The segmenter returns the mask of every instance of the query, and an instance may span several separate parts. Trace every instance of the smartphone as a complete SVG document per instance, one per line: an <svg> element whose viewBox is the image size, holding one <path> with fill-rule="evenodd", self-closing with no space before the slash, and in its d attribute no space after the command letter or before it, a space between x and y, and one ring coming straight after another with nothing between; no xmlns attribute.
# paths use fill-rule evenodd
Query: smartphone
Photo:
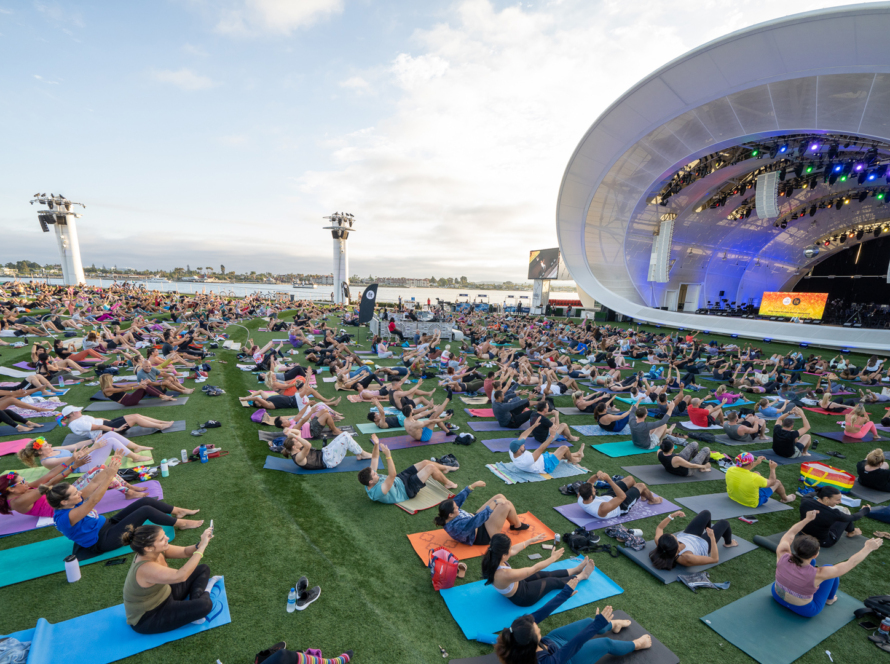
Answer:
<svg viewBox="0 0 890 664"><path fill-rule="evenodd" d="M529 554L528 557L530 560L534 560L541 559L543 555L536 553L534 554Z"/></svg>
<svg viewBox="0 0 890 664"><path fill-rule="evenodd" d="M212 533L214 529L214 521L215 520L211 519L210 528L210 529Z"/></svg>
<svg viewBox="0 0 890 664"><path fill-rule="evenodd" d="M858 623L860 627L862 627L865 629L870 630L874 630L878 628L878 625L868 621L864 621Z"/></svg>
<svg viewBox="0 0 890 664"><path fill-rule="evenodd" d="M553 549L553 545L549 544L541 544L542 548L546 550L551 550Z"/></svg>

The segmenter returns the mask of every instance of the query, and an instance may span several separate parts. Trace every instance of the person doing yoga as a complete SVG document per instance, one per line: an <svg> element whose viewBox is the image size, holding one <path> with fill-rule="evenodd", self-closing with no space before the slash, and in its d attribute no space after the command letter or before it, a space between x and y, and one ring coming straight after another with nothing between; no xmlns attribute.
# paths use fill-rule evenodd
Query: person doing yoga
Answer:
<svg viewBox="0 0 890 664"><path fill-rule="evenodd" d="M772 449L777 455L787 458L797 458L803 456L810 456L809 450L813 444L813 440L808 432L810 428L810 424L805 414L801 408L795 406L792 411L785 413L778 418L776 427L773 432L773 440ZM800 417L804 425L798 429L794 429L793 416Z"/></svg>
<svg viewBox="0 0 890 664"><path fill-rule="evenodd" d="M51 486L42 485L39 490L45 496L50 507L54 510L53 519L57 529L74 544L73 554L81 561L121 547L123 534L128 526L143 525L147 520L159 525L173 526L182 529L198 528L204 522L181 518L192 515L198 511L171 506L153 498L142 498L110 517L97 514L94 508L105 494L120 467L123 457L117 453L108 460L104 470L97 474L81 492L71 485L62 483Z"/></svg>
<svg viewBox="0 0 890 664"><path fill-rule="evenodd" d="M143 381L134 385L120 386L115 386L113 380L113 375L105 373L99 377L100 389L103 395L110 400L116 402L125 407L131 407L137 405L143 398L150 397L160 398L163 401L175 401L175 398L150 385L147 381Z"/></svg>
<svg viewBox="0 0 890 664"><path fill-rule="evenodd" d="M874 423L870 421L868 412L866 412L863 403L858 403L852 411L845 416L844 437L849 438L862 439L870 433L875 439L880 438L880 433L878 432Z"/></svg>
<svg viewBox="0 0 890 664"><path fill-rule="evenodd" d="M674 453L675 446L672 440L664 439L661 444L657 456L658 460L669 474L686 477L690 475L692 471L709 472L713 469L710 464L710 449L706 447L700 449L697 442L690 440L679 454Z"/></svg>
<svg viewBox="0 0 890 664"><path fill-rule="evenodd" d="M196 545L185 547L171 545L164 529L156 525L143 525L135 527L131 525L126 527L120 539L123 545L128 545L136 553L124 583L123 598L127 624L138 634L157 634L171 631L192 623L201 625L214 607L209 593L222 576L211 576L209 566L200 562L209 542L213 537L213 528L205 529ZM178 569L169 567L167 561L172 559L186 559L185 565Z"/></svg>
<svg viewBox="0 0 890 664"><path fill-rule="evenodd" d="M670 570L677 564L687 567L720 563L717 541L722 538L724 548L738 547L738 542L733 539L730 524L724 519L712 525L710 510L703 510L695 516L682 533L674 535L663 532L673 520L686 517L684 511L676 511L661 521L656 528L654 541L657 546L648 554L654 568L661 570Z"/></svg>
<svg viewBox="0 0 890 664"><path fill-rule="evenodd" d="M595 568L594 560L585 557L580 564L570 569L544 571L546 567L558 562L564 553L564 548L554 549L549 557L528 568L513 569L509 564L509 559L524 550L530 545L543 540L545 535L539 535L529 540L513 545L509 537L502 533L493 535L488 549L482 559L482 575L485 580L485 585L493 585L495 590L514 604L521 607L533 606L553 590L560 590L571 580L584 581L592 574Z"/></svg>
<svg viewBox="0 0 890 664"><path fill-rule="evenodd" d="M858 482L863 486L877 491L890 492L890 467L882 449L877 448L869 453L864 460L857 463Z"/></svg>
<svg viewBox="0 0 890 664"><path fill-rule="evenodd" d="M632 641L620 641L608 638L593 638L607 632L618 633L623 629L630 626L631 621L613 619L613 608L606 605L601 614L598 608L594 618L586 618L556 629L543 636L539 624L555 611L573 595L580 580L577 576L569 580L556 596L535 612L517 618L511 625L500 632L495 647L495 652L501 664L576 664L597 662L607 655L619 657L635 651L650 648L652 644L651 636L646 634Z"/></svg>
<svg viewBox="0 0 890 664"><path fill-rule="evenodd" d="M818 539L800 532L810 523L816 520L818 514L815 509L806 514L805 518L790 528L782 538L776 550L776 572L772 592L773 599L782 606L803 617L810 618L819 614L826 606L836 602L840 578L858 565L872 552L881 546L882 540L878 538L868 539L861 550L842 563L817 567L815 561L820 551Z"/></svg>
<svg viewBox="0 0 890 664"><path fill-rule="evenodd" d="M573 464L579 463L584 458L584 444L581 445L578 452L572 453L568 446L560 446L552 453L546 451L555 440L560 429L556 424L550 427L548 437L541 442L532 452L526 448L525 441L534 428L525 429L517 440L511 442L509 448L509 455L511 460L518 469L526 472L539 474L552 472L562 461Z"/></svg>
<svg viewBox="0 0 890 664"><path fill-rule="evenodd" d="M173 425L175 421L165 421L134 413L123 415L112 420L106 420L84 415L82 407L66 406L61 412L62 417L61 423L68 426L73 433L81 437L88 437L95 440L108 432L122 433L134 426L140 426L146 428L162 430L166 429ZM128 443L130 449L146 450L151 448Z"/></svg>
<svg viewBox="0 0 890 664"><path fill-rule="evenodd" d="M59 465L38 479L27 483L17 472L11 471L0 476L0 514L9 515L14 511L24 515L38 517L52 517L53 511L46 501L46 497L40 494L39 487L43 485L53 486L70 475L74 470L74 466L84 462L89 454L87 450L81 449L73 452L71 463Z"/></svg>
<svg viewBox="0 0 890 664"><path fill-rule="evenodd" d="M458 469L426 460L421 461L400 472L397 472L388 447L379 441L375 433L371 438L374 446L371 457L370 467L362 470L358 473L358 480L363 485L369 498L375 501L388 504L407 501L417 495L431 477L448 489L456 488L458 485L446 479L445 474ZM381 451L385 455L387 467L387 476L383 479L376 471Z"/></svg>
<svg viewBox="0 0 890 664"><path fill-rule="evenodd" d="M577 503L585 512L598 519L611 519L628 513L641 497L652 505L661 503L663 499L653 494L644 483L634 481L634 477L628 476L617 482L605 472L600 471L579 486ZM603 495L597 496L595 492L596 481L605 482L610 486Z"/></svg>
<svg viewBox="0 0 890 664"><path fill-rule="evenodd" d="M451 538L466 545L487 545L502 529L505 521L510 522L510 531L520 531L529 529L528 524L524 524L519 520L514 505L501 494L495 495L480 507L479 511L475 514L463 510L462 506L473 490L487 486L484 481L477 481L463 489L458 495L439 504L438 514L434 519L435 525L444 528Z"/></svg>
<svg viewBox="0 0 890 664"><path fill-rule="evenodd" d="M796 498L795 494L788 495L783 485L776 477L776 469L778 465L775 461L769 460L770 473L768 478L764 478L753 469L767 459L762 456L756 458L749 452L743 452L736 456L733 467L729 468L726 473L727 494L730 499L744 506L755 508L765 504L774 492L782 503L792 503Z"/></svg>
<svg viewBox="0 0 890 664"><path fill-rule="evenodd" d="M835 487L824 486L817 489L815 494L811 494L803 498L800 505L800 515L802 519L813 510L817 513L816 517L807 523L802 530L804 534L814 537L819 543L821 548L830 548L838 542L843 534L849 537L855 537L861 534L861 530L855 527L854 523L865 516L869 516L871 507L867 505L863 506L856 514L847 514L834 508L841 504L841 491Z"/></svg>
<svg viewBox="0 0 890 664"><path fill-rule="evenodd" d="M315 449L310 442L290 429L286 434L288 438L284 443L285 455L290 457L295 464L306 470L323 470L337 467L346 456L347 451L353 453L358 460L370 459L372 455L362 449L349 433L343 432L338 435L322 449Z"/></svg>

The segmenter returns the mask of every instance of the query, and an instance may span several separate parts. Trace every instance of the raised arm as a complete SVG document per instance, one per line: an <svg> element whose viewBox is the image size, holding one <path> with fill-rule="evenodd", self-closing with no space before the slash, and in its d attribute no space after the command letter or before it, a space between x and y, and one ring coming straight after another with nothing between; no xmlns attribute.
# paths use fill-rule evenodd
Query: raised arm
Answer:
<svg viewBox="0 0 890 664"><path fill-rule="evenodd" d="M87 516L98 503L105 494L111 481L116 475L122 461L122 451L119 450L108 460L106 468L89 484L94 485L93 489L85 499L82 504L69 511L69 521L72 526Z"/></svg>
<svg viewBox="0 0 890 664"><path fill-rule="evenodd" d="M791 544L796 536L801 532L806 525L814 520L818 514L818 510L812 510L807 512L805 518L792 526L781 539L777 547L776 552L777 560L786 553L790 553Z"/></svg>
<svg viewBox="0 0 890 664"><path fill-rule="evenodd" d="M532 454L535 461L537 461L555 439L557 435L557 425L553 425L550 429L548 437ZM530 427L524 431L524 433L532 430L534 428Z"/></svg>
<svg viewBox="0 0 890 664"><path fill-rule="evenodd" d="M389 449L385 444L381 443L379 444L380 450L384 455L387 463L387 477L382 486L382 493L387 495L392 486L398 473L397 473L396 468ZM373 463L373 456L372 458L372 465Z"/></svg>
<svg viewBox="0 0 890 664"><path fill-rule="evenodd" d="M213 531L210 527L202 533L199 543L191 547L170 546L163 555L167 558L188 558L187 562L179 569L172 568L156 563L151 563L144 565L138 570L137 574L142 581L154 584L161 584L170 585L186 581L200 563L209 540L213 538Z"/></svg>

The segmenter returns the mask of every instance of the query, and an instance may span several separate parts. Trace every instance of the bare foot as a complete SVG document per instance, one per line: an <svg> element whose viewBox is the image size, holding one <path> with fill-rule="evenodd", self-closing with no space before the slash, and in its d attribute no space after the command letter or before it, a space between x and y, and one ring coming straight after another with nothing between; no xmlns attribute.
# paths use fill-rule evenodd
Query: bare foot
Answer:
<svg viewBox="0 0 890 664"><path fill-rule="evenodd" d="M174 421L162 421L160 426L156 427L162 430L168 428L174 424Z"/></svg>
<svg viewBox="0 0 890 664"><path fill-rule="evenodd" d="M197 520L177 519L176 524L175 522L174 527L180 530L184 530L193 529L199 528L205 522L202 520Z"/></svg>
<svg viewBox="0 0 890 664"><path fill-rule="evenodd" d="M151 455L134 455L130 458L136 463L150 463L153 459Z"/></svg>
<svg viewBox="0 0 890 664"><path fill-rule="evenodd" d="M655 505L659 504L663 502L663 498L662 497L653 495L649 500L648 499L649 504Z"/></svg>
<svg viewBox="0 0 890 664"><path fill-rule="evenodd" d="M862 534L862 533L861 529L857 528L851 532L847 533L847 537L855 537Z"/></svg>
<svg viewBox="0 0 890 664"><path fill-rule="evenodd" d="M787 503L785 504L790 503L795 501L797 496L793 494L789 496L788 496L783 500L780 502Z"/></svg>
<svg viewBox="0 0 890 664"><path fill-rule="evenodd" d="M586 555L581 563L574 567L569 570L569 576L581 575L584 570L587 566L589 559Z"/></svg>
<svg viewBox="0 0 890 664"><path fill-rule="evenodd" d="M457 488L458 485L453 482L450 482L450 481L443 485L446 488L450 489Z"/></svg>
<svg viewBox="0 0 890 664"><path fill-rule="evenodd" d="M631 626L631 620L617 620L613 619L611 622L612 626L612 633L618 634L622 629Z"/></svg>
<svg viewBox="0 0 890 664"><path fill-rule="evenodd" d="M830 605L834 604L837 600L838 599L837 596L834 597L826 601L826 605Z"/></svg>
<svg viewBox="0 0 890 664"><path fill-rule="evenodd" d="M725 548L730 548L738 546L738 542L735 539L731 540L731 543L727 544L723 543Z"/></svg>
<svg viewBox="0 0 890 664"><path fill-rule="evenodd" d="M362 452L361 454L357 456L357 459L362 460L366 459L370 459L372 455L370 453L366 452Z"/></svg>
<svg viewBox="0 0 890 664"><path fill-rule="evenodd" d="M635 650L639 650L646 649L650 648L652 644L652 640L650 634L646 634L634 640Z"/></svg>
<svg viewBox="0 0 890 664"><path fill-rule="evenodd" d="M135 444L131 444L133 445L129 446L132 451L137 452L141 452L146 451L153 450L153 447L142 446Z"/></svg>
<svg viewBox="0 0 890 664"><path fill-rule="evenodd" d="M184 388L183 394L191 394L195 391L194 388Z"/></svg>
<svg viewBox="0 0 890 664"><path fill-rule="evenodd" d="M174 507L172 514L178 518L180 518L185 516L189 516L197 514L201 509L190 510L185 508Z"/></svg>
<svg viewBox="0 0 890 664"><path fill-rule="evenodd" d="M133 500L142 498L147 496L147 492L142 491L134 488L128 488L124 496L129 500Z"/></svg>
<svg viewBox="0 0 890 664"><path fill-rule="evenodd" d="M336 399L329 402L328 405L338 406L342 399L342 396L337 398Z"/></svg>

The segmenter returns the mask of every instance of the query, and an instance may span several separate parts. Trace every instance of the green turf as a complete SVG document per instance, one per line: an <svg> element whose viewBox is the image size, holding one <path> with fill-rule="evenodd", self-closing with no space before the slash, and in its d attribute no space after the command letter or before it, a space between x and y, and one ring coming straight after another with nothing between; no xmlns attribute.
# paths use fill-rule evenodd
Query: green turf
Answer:
<svg viewBox="0 0 890 664"><path fill-rule="evenodd" d="M201 517L215 519L216 533L204 559L214 573L225 575L233 623L131 658L127 662L185 664L219 659L225 664L252 662L256 652L283 638L294 648L320 647L328 657L355 648L357 662L442 662L439 644L454 658L485 654L491 648L465 639L431 585L428 572L411 548L405 534L434 528L432 510L412 516L395 507L370 502L352 474L300 476L261 470L268 450L236 397L258 387L255 375L237 370L233 352L219 350L208 383L224 387L228 394L213 399L197 392L186 406L143 411L151 416L188 420L186 432L142 438L138 442L155 446L154 458L175 457L198 442L187 432L212 417L224 424L202 438L231 452L224 458L176 467L162 483L166 500L177 506L202 508ZM685 661L747 664L751 659L701 624L700 617L766 585L773 578L774 554L759 549L711 570L712 580L732 582L728 591L704 590L695 595L681 584L664 585L628 559L594 556L600 568L626 591L611 601L616 609L626 610ZM119 603L128 565L83 567L83 580L70 586L61 573L4 589L0 634L32 627L39 616L54 623ZM428 457L453 452L461 462L461 471L450 476L462 486L479 479L488 483L467 502L471 511L494 493L504 493L521 512L530 511L557 532L566 533L573 526L551 508L569 501L557 491L559 481L506 486L482 466L507 456L493 454L477 442L470 447L447 445L393 451L398 469ZM845 661L869 661L875 651L854 621L798 661L822 664L825 649L845 655ZM878 593L889 553L885 546L842 580L841 589L859 599ZM302 613L286 614L286 592L302 574L323 587L322 598ZM764 515L755 526L732 520L733 530L746 539L787 529L796 519L796 510ZM820 453L837 448L849 457L831 464L852 471L871 445L843 445L820 438ZM583 465L614 475L627 458L611 459L589 449ZM708 484L659 485L660 493L670 499L715 490ZM57 535L51 528L0 539L0 550ZM545 631L593 614L594 607L583 607L549 618ZM350 403L344 398L338 408L352 424L365 421L367 405ZM836 430L835 417L806 413L815 430ZM779 467L777 476L792 490L799 486L796 466ZM77 386L65 397L69 403L84 405L95 388ZM2 363L7 366L25 358L27 349L2 349ZM658 518L634 522L651 539ZM463 583L480 579L479 559L474 559ZM454 422L467 430L463 403L456 403ZM255 332L258 322L248 324L258 344L280 334ZM866 535L887 525L866 519L859 522ZM182 532L176 540L185 545L197 542L198 532ZM766 354L791 350L787 344L762 344ZM567 423L589 423L590 416L561 416ZM47 438L59 444L67 430L57 428ZM319 391L333 397L333 385L319 381ZM504 438L504 432L474 434L479 438ZM245 341L244 330L230 327L234 339ZM613 441L610 437L588 438L587 445ZM356 439L370 450L368 435ZM570 405L570 398L560 397L556 405ZM878 418L884 407L868 407ZM12 457L5 457L13 468L19 463ZM520 553L513 564L525 563Z"/></svg>

